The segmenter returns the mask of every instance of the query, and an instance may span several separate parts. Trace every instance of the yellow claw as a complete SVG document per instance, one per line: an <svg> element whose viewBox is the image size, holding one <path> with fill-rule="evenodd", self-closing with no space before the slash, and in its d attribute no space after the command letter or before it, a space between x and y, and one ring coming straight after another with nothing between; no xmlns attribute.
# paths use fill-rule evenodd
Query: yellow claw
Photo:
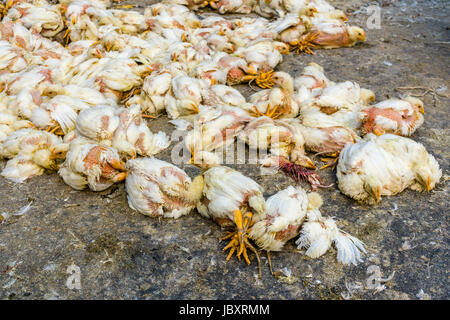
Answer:
<svg viewBox="0 0 450 320"><path fill-rule="evenodd" d="M238 232L243 229L243 219L242 214L240 210L235 210L234 215L234 221L238 229Z"/></svg>
<svg viewBox="0 0 450 320"><path fill-rule="evenodd" d="M317 48L316 44L314 44L314 40L318 39L318 34L314 33L310 33L304 37L303 37L297 41L292 41L290 44L293 50L296 50L297 54L301 53L299 52L304 52L308 54L314 55L314 53L311 48Z"/></svg>
<svg viewBox="0 0 450 320"><path fill-rule="evenodd" d="M60 127L61 126L57 125L51 129L51 128L50 126L47 130L49 130L48 132L53 134L54 132L60 128ZM48 129L50 128L51 130Z"/></svg>
<svg viewBox="0 0 450 320"><path fill-rule="evenodd" d="M324 168L330 167L334 170L337 164L339 159L340 151L338 151L330 155L330 157L321 158L321 161L325 162L326 164L319 168L319 170L326 169Z"/></svg>
<svg viewBox="0 0 450 320"><path fill-rule="evenodd" d="M129 4L125 5L119 5L114 8L118 9L129 9L134 8L134 5L132 4Z"/></svg>
<svg viewBox="0 0 450 320"><path fill-rule="evenodd" d="M262 88L270 88L274 86L275 84L275 82L272 77L273 77L274 70L271 70L267 72L260 72L257 76L255 80L256 84Z"/></svg>
<svg viewBox="0 0 450 320"><path fill-rule="evenodd" d="M257 108L256 106L252 107L254 108L254 112L253 113L258 117L265 116L269 117L273 119L277 119L281 114L282 113L276 113L274 112L278 109L279 105L274 106L271 110L271 108L270 102L268 105L265 113L261 113Z"/></svg>

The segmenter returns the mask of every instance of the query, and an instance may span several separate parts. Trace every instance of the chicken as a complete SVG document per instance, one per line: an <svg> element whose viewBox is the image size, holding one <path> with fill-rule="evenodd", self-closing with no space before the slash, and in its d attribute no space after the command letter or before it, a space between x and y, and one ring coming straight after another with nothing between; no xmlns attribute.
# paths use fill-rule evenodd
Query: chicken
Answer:
<svg viewBox="0 0 450 320"><path fill-rule="evenodd" d="M236 226L236 232L230 232L224 239L231 239L230 243L223 250L230 249L227 259L227 262L236 250L238 258L242 255L247 263L251 264L247 252L247 247L256 254L259 262L259 257L255 249L248 239L248 232L254 223L264 219L266 212L265 201L262 193L263 189L253 180L230 168L223 166L217 166L209 169L203 173L204 180L203 197L197 204L197 210L204 217L212 219L222 226L227 227Z"/></svg>
<svg viewBox="0 0 450 320"><path fill-rule="evenodd" d="M323 89L319 96L315 97L312 101L312 105L320 110L321 112L329 115L343 109L354 110L360 107L360 105L365 105L375 100L375 94L370 90L362 88L356 83L349 81L342 82L330 85Z"/></svg>
<svg viewBox="0 0 450 320"><path fill-rule="evenodd" d="M285 10L292 13L296 13L303 16L316 17L324 18L339 19L343 21L347 21L348 20L344 12L340 10L335 9L332 5L323 0L282 0L283 6Z"/></svg>
<svg viewBox="0 0 450 320"><path fill-rule="evenodd" d="M423 145L407 138L390 134L379 136L370 133L366 135L364 139L354 144L348 144L341 152L337 168L338 185L341 192L350 197L363 203L374 204L378 203L382 196L388 196L397 194L407 188L419 191L431 191L439 181L442 175L439 165L433 156L427 152Z"/></svg>
<svg viewBox="0 0 450 320"><path fill-rule="evenodd" d="M298 101L301 105L306 100L315 97L321 93L323 89L336 83L329 80L324 73L323 67L313 62L307 65L304 69L301 75L294 79L294 90L297 91L305 90L307 97L304 98ZM298 94L302 94L299 91Z"/></svg>
<svg viewBox="0 0 450 320"><path fill-rule="evenodd" d="M162 72L153 73L145 78L143 86L141 95L143 100L148 101L146 102L142 101L141 103L143 111L147 111L151 114L157 114L165 110L165 99L168 94L170 95L172 76L169 72L161 71Z"/></svg>
<svg viewBox="0 0 450 320"><path fill-rule="evenodd" d="M303 136L305 143L305 147L308 151L328 155L338 154L348 143L355 143L359 137L355 134L353 130L347 128L339 125L334 126L312 127L301 125L299 129Z"/></svg>
<svg viewBox="0 0 450 320"><path fill-rule="evenodd" d="M37 108L33 109L30 120L39 128L52 128L53 132L57 129L61 128L63 134L67 133L75 128L75 122L79 112L90 108L90 105L77 98L72 98L68 96L58 95L48 101L43 103Z"/></svg>
<svg viewBox="0 0 450 320"><path fill-rule="evenodd" d="M312 26L305 35L301 36L299 40L290 42L291 47L296 49L297 53L302 52L313 54L312 48L323 48L328 49L354 46L359 41L365 42L365 34L364 30L356 26L347 26L342 20L336 19L326 19L320 20L314 19L310 23Z"/></svg>
<svg viewBox="0 0 450 320"><path fill-rule="evenodd" d="M199 113L194 119L194 128L188 132L185 138L185 145L192 155L195 164L197 160L197 153L201 151L208 151L210 152L234 142L234 139L244 127L247 122L251 120L251 117L246 114L242 109L238 108L224 106L218 109L206 108Z"/></svg>
<svg viewBox="0 0 450 320"><path fill-rule="evenodd" d="M211 7L218 10L219 13L223 14L231 12L236 13L242 13L247 14L251 12L256 1L254 0L213 0L209 2Z"/></svg>
<svg viewBox="0 0 450 320"><path fill-rule="evenodd" d="M28 28L31 28L46 37L50 37L54 36L64 28L64 23L60 12L57 6L53 5L49 5L46 1L39 0L37 5L24 2L14 5L8 12L6 18L14 21L18 19Z"/></svg>
<svg viewBox="0 0 450 320"><path fill-rule="evenodd" d="M179 75L172 79L171 89L174 95L170 95L166 96L166 110L168 115L171 119L175 119L181 116L199 112L199 106L202 100L201 91L205 88L209 86L209 81L201 79L197 79L187 76Z"/></svg>
<svg viewBox="0 0 450 320"><path fill-rule="evenodd" d="M362 262L361 253L366 253L364 245L360 240L341 230L337 226L333 218L324 218L318 209L313 209L308 211L306 221L302 226L300 236L296 241L298 249L307 248L305 254L313 259L325 254L331 247L333 243L337 250L337 261L346 265L351 264L356 265L360 262Z"/></svg>
<svg viewBox="0 0 450 320"><path fill-rule="evenodd" d="M102 191L108 188L113 184L124 180L127 176L125 165L121 160L117 150L111 147L102 146L88 139L82 137L78 137L71 142L64 162L61 166L58 172L66 184L77 190L82 190L88 187L94 191Z"/></svg>
<svg viewBox="0 0 450 320"><path fill-rule="evenodd" d="M291 186L278 192L270 197L266 201L266 212L265 219L255 223L249 232L249 237L261 248L267 251L280 251L286 242L295 237L299 234L300 228L306 217L308 206L308 194L299 186L296 187Z"/></svg>
<svg viewBox="0 0 450 320"><path fill-rule="evenodd" d="M79 133L102 144L114 147L120 153L129 157L136 157L137 154L145 156L151 156L167 148L170 144L169 139L164 132L153 134L141 116L141 110L139 105L133 105L127 108L117 108L110 106L98 106L81 112L76 121L76 126Z"/></svg>
<svg viewBox="0 0 450 320"><path fill-rule="evenodd" d="M195 207L202 195L203 185L203 178L200 174L192 181L184 171L177 167L169 163L153 158L141 158L128 161L126 165L128 175L126 179L126 189L129 206L143 214L154 217L178 218L191 212Z"/></svg>
<svg viewBox="0 0 450 320"><path fill-rule="evenodd" d="M26 120L22 120L13 114L9 113L6 109L5 112L0 111L0 145L7 139L8 135L17 130L22 129L29 128L33 128L34 126L30 121Z"/></svg>
<svg viewBox="0 0 450 320"><path fill-rule="evenodd" d="M264 90L257 92L250 96L249 101L253 106L249 110L249 105L241 105L252 114L258 116L264 115L275 119L280 118L293 118L298 115L300 108L297 102L293 97L294 91L293 78L288 74L284 72L276 72L271 75L271 83L278 85L271 89ZM262 86L266 86L263 82Z"/></svg>
<svg viewBox="0 0 450 320"><path fill-rule="evenodd" d="M248 144L250 148L260 150L260 154L264 151L269 150L271 154L286 158L295 163L306 168L315 169L314 163L305 155L303 134L300 131L298 126L292 125L289 122L273 120L265 116L253 120L246 126L244 130L239 133L238 138Z"/></svg>
<svg viewBox="0 0 450 320"><path fill-rule="evenodd" d="M362 128L364 133L374 133L377 135L381 135L385 133L391 133L406 136L412 135L424 122L424 118L422 114L424 113L423 102L417 98L411 97L407 97L404 99L389 99L378 103L372 106L364 108L361 110L364 114Z"/></svg>
<svg viewBox="0 0 450 320"><path fill-rule="evenodd" d="M83 111L78 115L76 122L76 128L80 135L99 142L103 142L103 140L112 140L112 138L119 125L120 119L116 115L118 109L114 106L102 105L97 106Z"/></svg>
<svg viewBox="0 0 450 320"><path fill-rule="evenodd" d="M226 105L230 106L237 107L246 103L245 97L237 90L229 86L225 85L213 85L213 86L206 88L201 92L202 98L202 103L207 106L211 106Z"/></svg>
<svg viewBox="0 0 450 320"><path fill-rule="evenodd" d="M25 128L12 132L7 137L0 146L0 157L10 159L1 174L5 177L15 182L20 183L34 176L43 174L45 169L54 170L58 168L58 159L63 158L68 149L68 145L62 142L61 138L47 132L29 128Z"/></svg>
<svg viewBox="0 0 450 320"><path fill-rule="evenodd" d="M263 72L267 72L271 70L281 63L283 59L282 54L288 54L289 50L288 46L281 42L271 40L261 40L250 43L246 46L238 49L233 55L244 58L248 64L252 66L255 70Z"/></svg>

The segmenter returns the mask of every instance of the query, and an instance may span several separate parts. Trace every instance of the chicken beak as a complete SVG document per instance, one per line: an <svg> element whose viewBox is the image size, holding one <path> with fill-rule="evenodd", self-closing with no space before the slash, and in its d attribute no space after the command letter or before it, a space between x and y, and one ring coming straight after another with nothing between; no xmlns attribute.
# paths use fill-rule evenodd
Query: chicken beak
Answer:
<svg viewBox="0 0 450 320"><path fill-rule="evenodd" d="M372 189L372 190L374 197L375 195L376 203L378 204L380 200L381 192L381 191L380 187L376 187L378 188Z"/></svg>
<svg viewBox="0 0 450 320"><path fill-rule="evenodd" d="M250 67L249 65L246 71L247 74L252 75L257 75L258 73L254 68L251 64Z"/></svg>
<svg viewBox="0 0 450 320"><path fill-rule="evenodd" d="M128 174L127 172L123 172L119 173L117 176L116 174L115 181L116 182L120 182L126 179Z"/></svg>
<svg viewBox="0 0 450 320"><path fill-rule="evenodd" d="M199 113L199 109L198 108L195 104L191 103L191 107L195 113Z"/></svg>
<svg viewBox="0 0 450 320"><path fill-rule="evenodd" d="M420 113L424 114L424 107L423 106L419 106L418 110L419 110Z"/></svg>
<svg viewBox="0 0 450 320"><path fill-rule="evenodd" d="M431 181L430 177L428 177L426 183L426 191L429 192L431 191Z"/></svg>
<svg viewBox="0 0 450 320"><path fill-rule="evenodd" d="M360 38L360 39L363 43L365 40L365 33L363 33Z"/></svg>
<svg viewBox="0 0 450 320"><path fill-rule="evenodd" d="M315 164L309 158L305 156L295 161L296 164L309 169L315 170L316 168Z"/></svg>
<svg viewBox="0 0 450 320"><path fill-rule="evenodd" d="M211 78L210 80L211 82L211 86L215 85L216 81L215 78Z"/></svg>

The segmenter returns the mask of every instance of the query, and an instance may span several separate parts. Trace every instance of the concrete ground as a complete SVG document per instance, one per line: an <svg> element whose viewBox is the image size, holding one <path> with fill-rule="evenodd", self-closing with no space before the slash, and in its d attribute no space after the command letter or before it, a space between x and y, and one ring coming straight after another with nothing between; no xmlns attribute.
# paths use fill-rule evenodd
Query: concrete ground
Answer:
<svg viewBox="0 0 450 320"><path fill-rule="evenodd" d="M30 210L20 216L10 216L0 227L0 299L11 299L344 299L449 299L448 185L450 132L448 113L450 37L448 19L450 13L446 1L340 1L329 1L348 13L351 23L364 27L367 31L366 42L355 47L332 50L318 50L315 55L289 55L277 69L296 75L311 61L321 64L332 80L353 80L376 93L377 101L404 93L397 87L424 87L409 92L420 95L425 104L425 123L411 138L424 144L437 159L443 171L443 179L431 193L419 193L409 190L393 197L385 198L375 207L362 206L340 193L336 186L319 191L325 200L322 210L324 215L335 216L342 228L365 242L369 253L358 267L338 264L334 250L317 259L308 259L290 241L281 252L272 254L272 261L278 277L270 275L265 254L260 254L263 263L262 278L258 279L256 259L250 266L234 258L225 264L224 245L220 240L224 233L214 222L204 219L195 212L177 220L151 219L128 208L123 184L116 185L103 192L75 191L65 184L56 173L49 173L21 184L14 184L0 177L0 212L15 213L31 202ZM260 177L258 166L236 165L240 171L254 179L264 187L266 198L294 182L282 174ZM381 29L367 29L366 7L370 5L379 5L381 9ZM163 117L150 122L152 131L163 130L170 133L173 129ZM329 169L320 173L328 184L336 181L335 174ZM170 160L170 149L156 156L164 160ZM185 167L191 177L199 172L195 168ZM123 1L122 5L133 2L142 5L151 1ZM240 86L247 95L252 89ZM70 281L78 276L81 283Z"/></svg>

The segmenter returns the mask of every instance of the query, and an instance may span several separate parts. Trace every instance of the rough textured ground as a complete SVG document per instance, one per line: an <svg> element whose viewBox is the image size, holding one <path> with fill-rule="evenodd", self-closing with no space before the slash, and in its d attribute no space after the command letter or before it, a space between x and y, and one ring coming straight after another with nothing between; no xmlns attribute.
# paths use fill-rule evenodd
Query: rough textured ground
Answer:
<svg viewBox="0 0 450 320"><path fill-rule="evenodd" d="M53 172L16 185L0 177L0 211L14 213L32 201L31 209L23 215L10 217L0 227L0 298L7 299L234 299L242 298L259 299L449 299L448 221L449 123L448 111L449 99L441 96L449 94L449 11L445 1L381 1L381 29L367 30L367 42L352 48L316 51L315 56L289 55L278 68L297 75L309 61L322 64L332 80L353 80L375 91L378 100L401 94L395 88L418 86L430 88L441 95L435 95L430 91L422 97L425 103L425 123L412 138L423 143L439 162L444 174L440 184L429 195L407 190L399 195L383 199L377 207L364 207L341 194L336 186L320 192L326 201L321 211L326 215L336 217L342 228L358 237L367 244L368 254L361 265L348 267L338 264L333 251L318 259L310 260L297 251L293 242L288 243L282 252L272 254L274 269L290 271L290 277L275 277L270 274L263 254L263 276L258 280L256 262L249 266L235 258L226 263L222 250L225 244L219 241L224 232L216 224L201 217L195 212L178 220L160 220L150 218L133 211L128 207L123 183L100 193L72 190ZM266 197L293 183L281 174L261 177L256 166L238 165L238 169L264 186ZM348 11L351 22L366 28L366 6L377 2L331 0L336 7ZM81 289L69 289L65 284L70 275L66 272L71 264L80 267ZM152 130L172 131L164 117L151 122ZM335 176L330 170L322 173L326 182L335 182ZM170 159L170 150L157 157L166 160ZM196 169L186 167L187 173L196 175ZM133 1L141 6L151 1ZM412 93L422 94L425 90L416 90ZM247 94L252 90L242 87Z"/></svg>

